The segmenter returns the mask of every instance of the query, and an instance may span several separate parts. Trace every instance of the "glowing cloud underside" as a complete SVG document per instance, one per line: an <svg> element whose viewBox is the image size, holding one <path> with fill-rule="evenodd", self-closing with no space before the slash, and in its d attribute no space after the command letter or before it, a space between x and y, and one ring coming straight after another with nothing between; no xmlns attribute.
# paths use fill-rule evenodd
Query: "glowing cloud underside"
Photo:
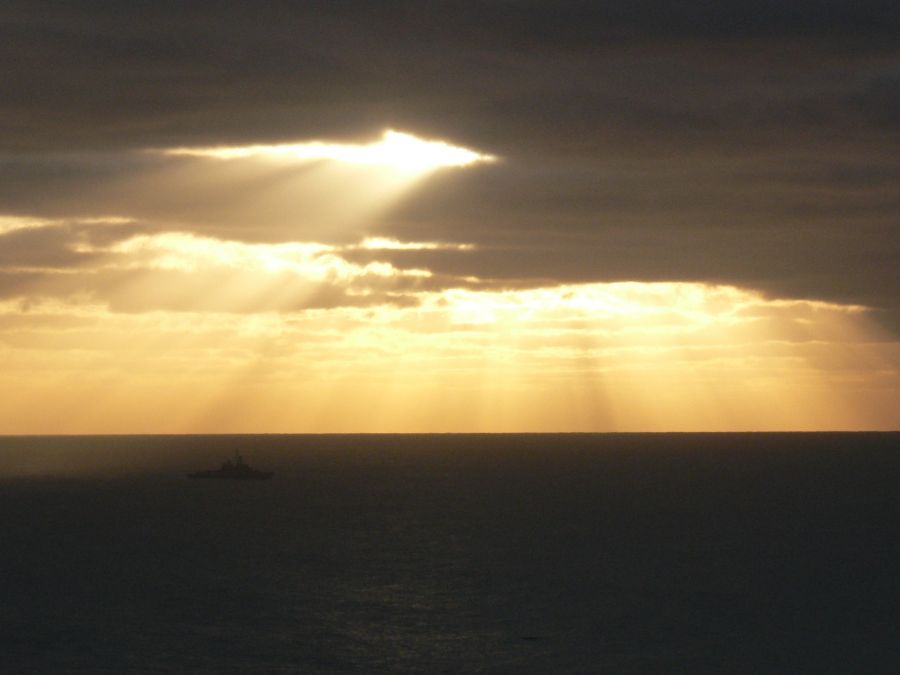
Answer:
<svg viewBox="0 0 900 675"><path fill-rule="evenodd" d="M175 232L133 234L117 241L83 239L74 233L71 251L89 257L77 268L31 269L31 286L0 302L0 433L341 431L551 431L834 429L896 428L900 343L887 339L867 320L867 308L801 299L770 298L748 289L697 283L590 283L498 290L487 280L448 277L376 257L359 262L354 253L441 247L436 243L373 238L339 246L307 242L253 244ZM48 232L73 233L72 228L47 221ZM35 221L7 221L7 226L42 227Z"/></svg>
<svg viewBox="0 0 900 675"><path fill-rule="evenodd" d="M378 141L367 144L348 144L314 141L299 143L263 145L199 147L183 147L166 149L159 152L168 156L180 156L203 157L223 160L252 158L306 162L310 161L329 160L356 165L380 166L413 172L424 172L446 167L464 167L479 163L496 161L496 157L442 141L422 139L410 134L387 129Z"/></svg>

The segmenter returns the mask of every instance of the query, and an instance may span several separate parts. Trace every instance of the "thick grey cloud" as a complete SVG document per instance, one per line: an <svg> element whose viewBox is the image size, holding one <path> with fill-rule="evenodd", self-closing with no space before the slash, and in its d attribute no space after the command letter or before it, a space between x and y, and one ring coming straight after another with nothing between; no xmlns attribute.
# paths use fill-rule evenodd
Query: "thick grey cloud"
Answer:
<svg viewBox="0 0 900 675"><path fill-rule="evenodd" d="M498 284L604 280L703 280L750 285L777 294L854 302L883 308L886 325L897 321L900 179L900 4L883 0L758 0L717 2L473 0L302 3L30 2L11 0L0 7L0 211L58 216L121 213L170 227L246 241L351 240L376 232L413 240L463 241L478 244L476 252L391 252L383 255L450 275L472 274ZM256 189L252 182L205 194L192 189L161 189L150 198L111 188L160 170L159 160L127 152L153 146L371 135L387 125L443 137L504 156L504 163L471 171L441 173L366 230L330 232L271 204L249 219L238 203ZM0 241L5 259L66 263L72 253L35 232Z"/></svg>
<svg viewBox="0 0 900 675"><path fill-rule="evenodd" d="M0 60L4 85L4 121L18 133L3 134L6 147L75 147L257 138L360 132L389 122L501 144L504 150L530 144L554 146L570 132L594 132L600 142L630 130L627 147L678 128L693 141L720 130L758 135L757 125L778 125L788 114L796 125L897 122L884 103L896 105L896 48L891 44L900 26L897 4L883 1L718 2L466 2L205 3L5 3L0 13Z"/></svg>

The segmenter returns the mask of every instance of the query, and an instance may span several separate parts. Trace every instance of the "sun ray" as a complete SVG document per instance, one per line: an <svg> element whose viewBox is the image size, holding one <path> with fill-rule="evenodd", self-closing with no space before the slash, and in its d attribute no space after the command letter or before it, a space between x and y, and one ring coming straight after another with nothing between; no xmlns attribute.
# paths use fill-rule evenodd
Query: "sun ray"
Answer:
<svg viewBox="0 0 900 675"><path fill-rule="evenodd" d="M389 262L397 250L468 250L468 246L367 237L343 245L310 242L250 243L194 234L136 229L113 239L76 238L74 246L91 261L87 268L37 270L34 282L0 304L0 397L9 403L0 410L0 428L17 433L40 431L47 416L59 420L58 432L191 431L572 431L884 428L897 425L898 345L876 328L866 307L795 298L773 298L748 288L700 283L650 282L582 283L506 289L473 277L432 279L430 270ZM81 292L60 294L62 277L76 277ZM67 229L66 224L42 222L37 227ZM18 230L32 228L31 221L15 221Z"/></svg>

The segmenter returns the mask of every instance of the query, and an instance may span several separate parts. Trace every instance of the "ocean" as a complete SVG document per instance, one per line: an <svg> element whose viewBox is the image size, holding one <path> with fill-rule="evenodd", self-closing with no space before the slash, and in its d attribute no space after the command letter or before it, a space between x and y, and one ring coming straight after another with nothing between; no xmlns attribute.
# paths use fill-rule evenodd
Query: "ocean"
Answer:
<svg viewBox="0 0 900 675"><path fill-rule="evenodd" d="M19 673L899 673L898 578L900 433L753 434L301 435L201 436L0 437L0 672ZM251 466L276 472L272 481L195 481L186 472L215 468L238 448Z"/></svg>

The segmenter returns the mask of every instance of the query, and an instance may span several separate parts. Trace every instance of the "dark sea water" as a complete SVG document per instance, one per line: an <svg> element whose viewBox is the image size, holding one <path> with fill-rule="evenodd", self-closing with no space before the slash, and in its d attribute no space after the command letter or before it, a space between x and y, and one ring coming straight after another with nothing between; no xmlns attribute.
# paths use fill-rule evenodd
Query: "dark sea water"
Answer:
<svg viewBox="0 0 900 675"><path fill-rule="evenodd" d="M900 434L697 434L0 438L0 672L223 673L899 673L898 609ZM216 467L237 448L253 466L277 472L271 482L191 481L187 471Z"/></svg>

